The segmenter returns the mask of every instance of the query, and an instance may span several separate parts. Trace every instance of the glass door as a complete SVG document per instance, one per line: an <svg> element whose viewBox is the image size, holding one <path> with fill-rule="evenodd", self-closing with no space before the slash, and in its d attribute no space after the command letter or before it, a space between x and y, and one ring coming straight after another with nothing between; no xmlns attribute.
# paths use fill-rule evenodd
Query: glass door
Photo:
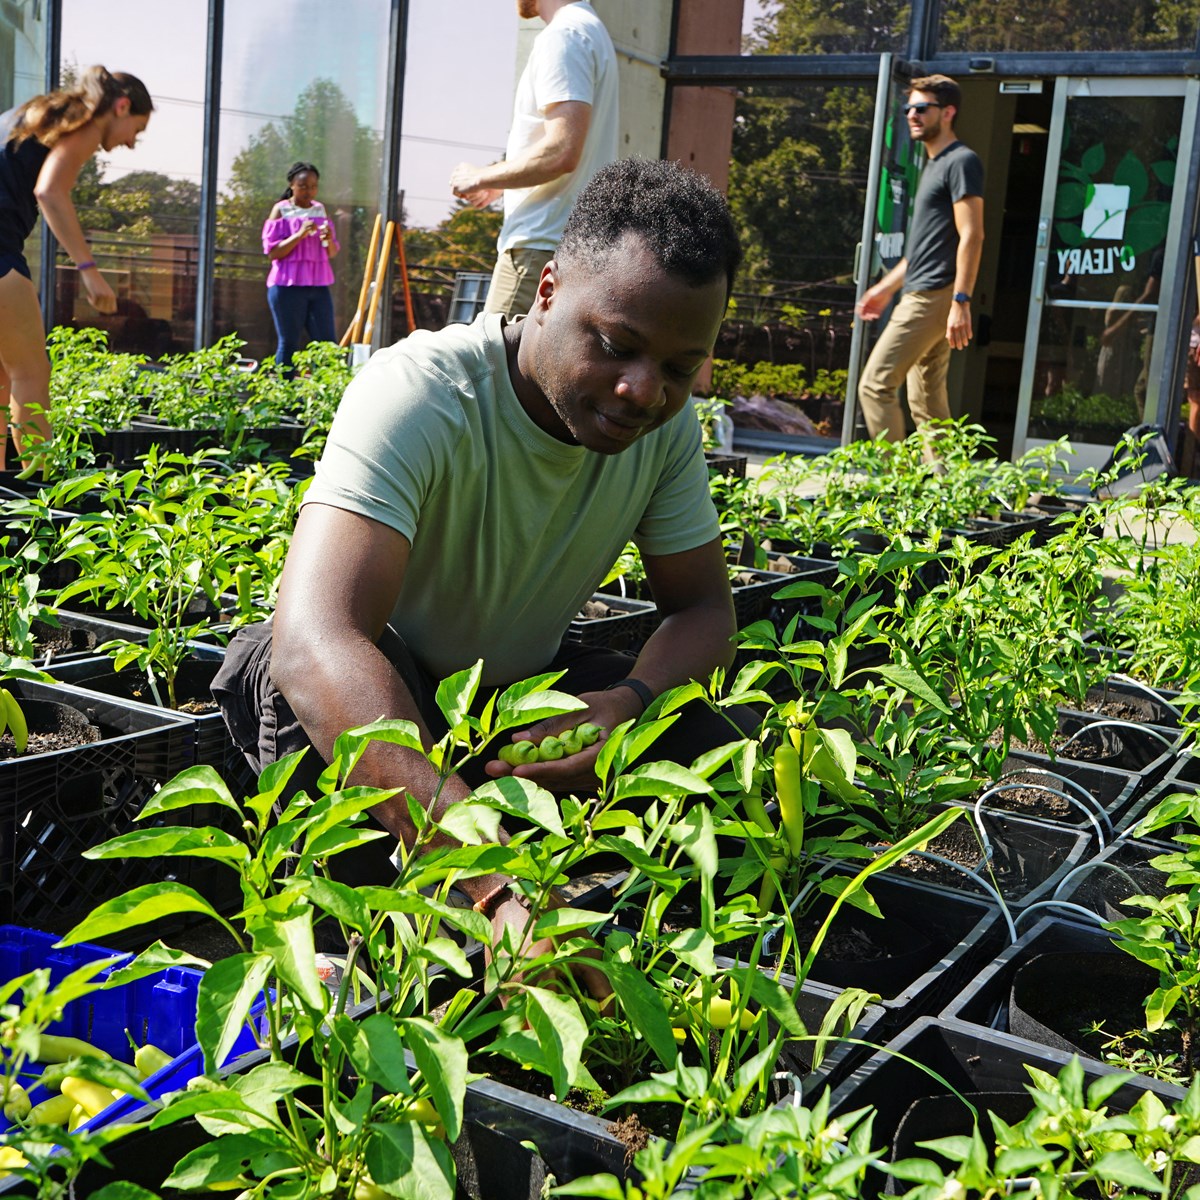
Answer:
<svg viewBox="0 0 1200 1200"><path fill-rule="evenodd" d="M1181 234L1195 95L1187 81L1171 79L1102 79L1070 77L1057 79L1039 219L1013 450L1014 454L1067 436L1073 449L1072 471L1104 464L1124 430L1141 423L1155 423L1164 407L1159 393L1164 353L1165 303L1174 293L1175 247Z"/></svg>
<svg viewBox="0 0 1200 1200"><path fill-rule="evenodd" d="M896 98L893 54L884 52L880 58L862 236L856 250L854 268L856 305L876 275L894 266L903 255L905 229L918 175L912 144ZM847 444L858 437L858 381L870 346L864 323L855 317L852 330L841 443Z"/></svg>

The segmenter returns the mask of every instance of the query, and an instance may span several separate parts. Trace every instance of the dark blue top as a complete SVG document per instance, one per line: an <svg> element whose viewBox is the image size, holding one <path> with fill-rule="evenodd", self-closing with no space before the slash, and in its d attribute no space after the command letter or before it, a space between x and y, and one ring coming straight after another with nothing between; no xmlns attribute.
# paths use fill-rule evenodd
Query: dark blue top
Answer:
<svg viewBox="0 0 1200 1200"><path fill-rule="evenodd" d="M0 252L19 254L36 222L38 213L34 192L39 173L49 153L49 148L30 136L18 144L11 139L16 113L15 108L0 115L0 186Z"/></svg>
<svg viewBox="0 0 1200 1200"><path fill-rule="evenodd" d="M953 209L954 203L969 196L983 196L983 166L975 153L959 141L954 141L926 163L922 171L906 240L905 255L907 262L905 292L933 290L950 285L954 280L959 239Z"/></svg>

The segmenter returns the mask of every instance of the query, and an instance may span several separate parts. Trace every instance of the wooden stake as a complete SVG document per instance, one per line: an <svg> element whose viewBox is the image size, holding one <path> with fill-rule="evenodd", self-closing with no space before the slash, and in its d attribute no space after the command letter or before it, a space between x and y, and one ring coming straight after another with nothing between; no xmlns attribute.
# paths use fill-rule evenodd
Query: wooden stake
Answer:
<svg viewBox="0 0 1200 1200"><path fill-rule="evenodd" d="M357 340L366 307L370 281L375 265L375 258L378 245L382 219L382 214L377 212L363 270L363 277L357 307L349 328L339 344L343 347Z"/></svg>
<svg viewBox="0 0 1200 1200"><path fill-rule="evenodd" d="M370 344L373 327L381 295L384 276L388 264L394 230L394 222L389 220L385 228L383 243L378 262L366 325L362 335L362 343Z"/></svg>
<svg viewBox="0 0 1200 1200"><path fill-rule="evenodd" d="M405 305L407 324L408 328L406 332L411 332L415 330L415 319L409 280L404 243L403 229L398 229L397 234L397 239L399 254L399 262Z"/></svg>

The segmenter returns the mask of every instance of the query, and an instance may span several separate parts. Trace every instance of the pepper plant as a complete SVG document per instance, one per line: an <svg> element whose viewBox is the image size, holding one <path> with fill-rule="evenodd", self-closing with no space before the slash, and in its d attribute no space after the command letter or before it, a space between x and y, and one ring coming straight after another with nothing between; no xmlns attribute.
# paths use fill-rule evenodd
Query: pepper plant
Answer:
<svg viewBox="0 0 1200 1200"><path fill-rule="evenodd" d="M93 476L90 482L102 490L105 511L77 516L62 534L58 557L79 564L79 577L60 591L55 604L66 607L74 597L83 596L108 609L126 607L150 626L147 640L115 639L98 648L112 655L118 670L133 662L144 672L159 702L177 708L176 676L190 653L189 643L204 634L212 635L220 609L220 596L232 588L236 568L247 560L254 532L242 522L243 514L222 495L222 481L196 457L160 453L154 447L135 470Z"/></svg>

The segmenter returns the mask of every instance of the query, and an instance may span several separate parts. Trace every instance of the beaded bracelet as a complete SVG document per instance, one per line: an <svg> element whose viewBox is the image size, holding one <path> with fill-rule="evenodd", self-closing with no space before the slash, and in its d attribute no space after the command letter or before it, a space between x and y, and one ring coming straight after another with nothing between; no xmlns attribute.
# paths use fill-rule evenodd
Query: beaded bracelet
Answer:
<svg viewBox="0 0 1200 1200"><path fill-rule="evenodd" d="M95 261L89 260L85 262L76 264L76 269L80 272L92 269L96 269L96 265Z"/></svg>

